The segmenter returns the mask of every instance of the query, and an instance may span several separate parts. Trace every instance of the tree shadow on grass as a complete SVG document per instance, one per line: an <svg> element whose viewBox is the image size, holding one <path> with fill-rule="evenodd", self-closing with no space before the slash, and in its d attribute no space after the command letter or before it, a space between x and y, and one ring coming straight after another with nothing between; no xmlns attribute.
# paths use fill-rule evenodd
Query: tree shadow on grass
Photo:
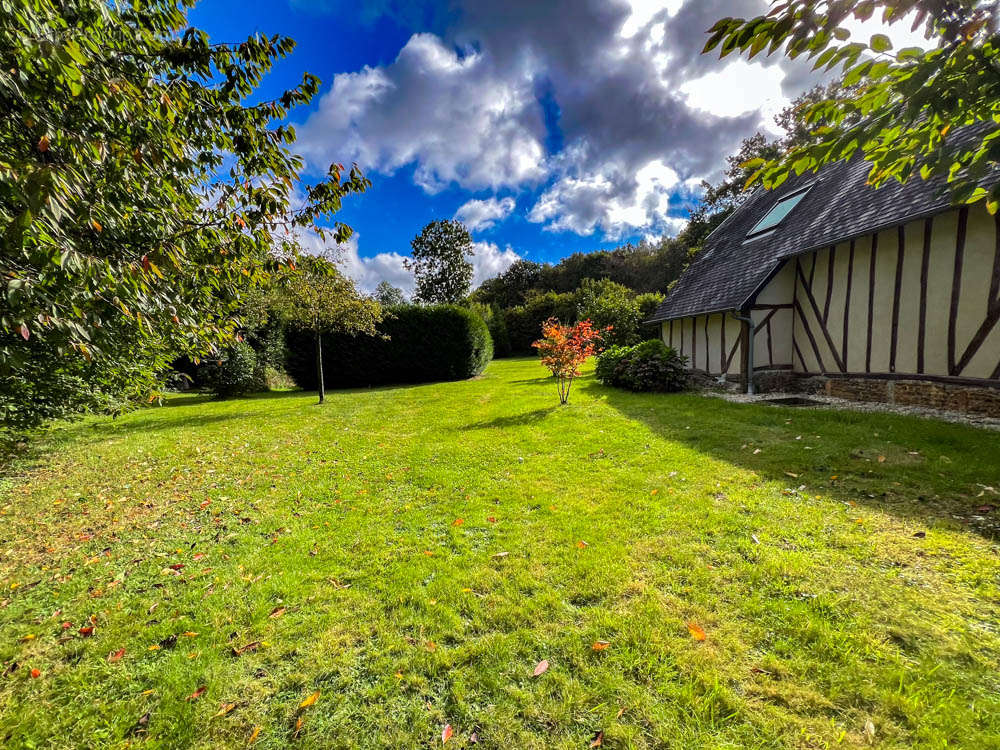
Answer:
<svg viewBox="0 0 1000 750"><path fill-rule="evenodd" d="M895 515L929 523L957 524L991 539L1000 538L1000 496L994 488L1000 491L1000 435L971 426L905 415L820 408L734 403L697 394L636 394L604 386L589 378L580 384L587 394L604 401L630 419L641 422L662 437L731 464L756 472L765 479L783 484L787 490L824 495L839 501L871 507Z"/></svg>
<svg viewBox="0 0 1000 750"><path fill-rule="evenodd" d="M558 409L557 405L537 409L527 412L464 425L458 429L464 431L488 429L502 429L523 426L539 422Z"/></svg>

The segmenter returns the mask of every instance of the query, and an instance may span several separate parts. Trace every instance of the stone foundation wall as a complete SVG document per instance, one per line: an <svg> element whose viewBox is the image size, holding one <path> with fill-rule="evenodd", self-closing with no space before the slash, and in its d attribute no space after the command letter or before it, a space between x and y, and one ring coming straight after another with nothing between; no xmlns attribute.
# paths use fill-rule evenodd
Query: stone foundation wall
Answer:
<svg viewBox="0 0 1000 750"><path fill-rule="evenodd" d="M759 392L791 392L828 396L850 400L875 402L908 406L915 406L994 417L1000 417L1000 388L967 384L920 380L902 380L854 377L799 376L786 372L760 372L755 374L755 386Z"/></svg>

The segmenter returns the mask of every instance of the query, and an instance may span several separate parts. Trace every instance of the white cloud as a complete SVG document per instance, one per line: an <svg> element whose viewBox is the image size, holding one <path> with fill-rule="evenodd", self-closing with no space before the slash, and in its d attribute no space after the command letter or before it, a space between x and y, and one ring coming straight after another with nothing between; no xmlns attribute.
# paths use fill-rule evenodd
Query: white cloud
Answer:
<svg viewBox="0 0 1000 750"><path fill-rule="evenodd" d="M323 240L313 232L302 230L298 236L304 252L331 256L344 273L353 280L362 293L371 294L383 279L403 291L407 297L412 297L415 287L414 275L404 266L407 256L392 252L384 252L368 257L362 256L359 251L359 234L355 233L348 242L339 245ZM509 246L502 250L493 242L474 242L471 260L473 267L473 289L486 280L502 273L521 257Z"/></svg>
<svg viewBox="0 0 1000 750"><path fill-rule="evenodd" d="M511 214L515 207L516 203L514 199L510 197L499 199L493 197L484 200L476 199L469 200L456 211L454 218L464 223L470 231L475 231L488 229Z"/></svg>
<svg viewBox="0 0 1000 750"><path fill-rule="evenodd" d="M645 234L675 234L687 224L686 219L670 215L672 197L678 194L692 195L694 180L681 181L676 172L661 160L654 160L641 167L631 180L621 180L615 175L596 174L583 177L564 176L541 195L528 216L529 222L544 223L546 231L570 231L583 235L591 235L598 227L602 230L606 239L617 239L623 235L638 232Z"/></svg>
<svg viewBox="0 0 1000 750"><path fill-rule="evenodd" d="M822 80L806 59L789 60L778 54L763 61L701 53L709 26L724 16L751 18L768 12L767 0L503 0L453 0L453 11L440 34L413 34L391 63L337 75L314 113L298 129L300 147L314 167L333 161L356 161L369 172L387 174L412 167L415 182L430 194L451 186L470 191L519 192L541 188L528 217L549 230L618 237L628 233L655 234L676 232L682 222L670 212L696 193L690 183L717 177L741 140L762 128L773 129L773 115L793 98ZM511 214L515 198L467 201L456 214L474 229L488 229ZM850 22L847 28L866 40L872 33L886 32L899 47L921 41L903 21L886 28L878 21ZM404 4L382 2L383 14Z"/></svg>
<svg viewBox="0 0 1000 750"><path fill-rule="evenodd" d="M682 6L685 0L626 0L629 6L630 14L620 29L620 35L625 38L632 38L640 31L646 28L657 15L664 11L670 16L674 15Z"/></svg>
<svg viewBox="0 0 1000 750"><path fill-rule="evenodd" d="M767 65L735 58L720 70L708 73L698 78L685 81L679 88L689 106L719 117L730 118L759 111L762 125L772 125L774 117L791 102L783 93L781 85L786 73L777 64Z"/></svg>
<svg viewBox="0 0 1000 750"><path fill-rule="evenodd" d="M474 254L472 260L474 272L472 287L476 288L484 281L502 273L522 257L509 246L501 251L495 243L487 242L474 242L473 247Z"/></svg>
<svg viewBox="0 0 1000 750"><path fill-rule="evenodd" d="M544 152L540 138L544 130L529 78L496 74L482 53L468 51L462 55L433 34L414 34L391 65L336 75L330 91L322 97L318 110L298 130L298 141L305 155L318 167L333 161L357 161L363 168L389 174L407 165L415 165L415 181L429 192L436 192L453 183L467 189L496 188L530 183L544 177Z"/></svg>

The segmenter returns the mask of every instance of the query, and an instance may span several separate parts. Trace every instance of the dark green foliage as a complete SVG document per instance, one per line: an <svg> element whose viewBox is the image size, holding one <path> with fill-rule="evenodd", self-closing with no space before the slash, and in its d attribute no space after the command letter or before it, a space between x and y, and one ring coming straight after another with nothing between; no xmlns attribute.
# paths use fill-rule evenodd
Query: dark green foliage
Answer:
<svg viewBox="0 0 1000 750"><path fill-rule="evenodd" d="M549 292L529 295L524 305L508 309L503 311L511 353L515 355L528 355L536 353L531 344L540 338L542 323L549 318L554 317L566 324L576 322L578 297L576 293L562 293Z"/></svg>
<svg viewBox="0 0 1000 750"><path fill-rule="evenodd" d="M118 413L137 400L147 400L149 382L168 370L168 363L161 355L137 337L125 337L120 351L110 352L107 360L99 364L81 357L67 357L49 346L40 338L21 343L18 361L13 363L8 360L0 370L0 443L16 440L19 434L46 421L66 418L83 411L91 410Z"/></svg>
<svg viewBox="0 0 1000 750"><path fill-rule="evenodd" d="M411 257L404 264L413 272L417 283L413 300L433 304L456 304L468 295L473 275L473 267L469 259L473 254L471 237L465 226L457 220L441 220L428 223L411 242Z"/></svg>
<svg viewBox="0 0 1000 750"><path fill-rule="evenodd" d="M603 351L596 359L595 370L595 378L606 385L618 385L617 376L618 367L634 347L630 346L611 346Z"/></svg>
<svg viewBox="0 0 1000 750"><path fill-rule="evenodd" d="M507 330L505 317L502 310L497 305L489 306L474 302L467 303L468 308L481 317L487 325L493 345L493 358L502 358L511 356L510 342Z"/></svg>
<svg viewBox="0 0 1000 750"><path fill-rule="evenodd" d="M404 306L393 308L379 326L377 335L350 335L342 333L326 333L322 336L324 381L328 387L352 387L407 383L418 383L466 379L480 374L493 357L493 346L487 325L477 313L457 306L440 305L436 306ZM300 329L290 329L286 337L288 353L287 371L299 387L309 390L317 390L314 334Z"/></svg>
<svg viewBox="0 0 1000 750"><path fill-rule="evenodd" d="M117 408L156 397L167 363L178 356L205 357L234 341L244 326L239 310L247 295L265 285L279 266L297 256L297 235L336 213L344 196L365 190L369 183L358 170L332 165L317 185L301 184L302 160L290 150L296 135L287 123L292 109L309 101L318 91L319 79L305 74L300 84L266 101L255 93L262 78L295 48L292 39L258 33L244 40L210 40L206 32L188 26L187 11L194 0L150 0L138 3L97 0L0 2L0 292L0 400L0 429L18 429L86 408ZM336 222L327 232L338 242L350 237L350 228Z"/></svg>
<svg viewBox="0 0 1000 750"><path fill-rule="evenodd" d="M683 234L677 238L664 238L654 243L644 242L637 245L628 244L610 251L580 252L568 256L555 265L520 260L502 274L486 281L471 294L473 301L508 309L526 304L531 296L552 291L558 293L575 292L585 279L608 279L623 285L637 293L662 292L680 275L689 260L690 248Z"/></svg>
<svg viewBox="0 0 1000 750"><path fill-rule="evenodd" d="M688 377L684 366L687 359L658 339L652 339L630 347L612 347L599 356L595 372L597 379L605 384L634 391L674 392L682 390L688 385Z"/></svg>
<svg viewBox="0 0 1000 750"><path fill-rule="evenodd" d="M589 320L599 329L612 328L602 336L607 345L629 345L639 342L640 312L635 296L628 288L607 279L597 281L586 278L580 286L577 316L577 320Z"/></svg>
<svg viewBox="0 0 1000 750"><path fill-rule="evenodd" d="M406 304L406 298L402 290L385 280L381 280L377 286L372 296L382 307L392 307Z"/></svg>
<svg viewBox="0 0 1000 750"><path fill-rule="evenodd" d="M524 259L517 261L501 274L483 282L471 296L474 301L506 308L510 308L523 304L531 291L539 289L541 285L543 269L552 268Z"/></svg>
<svg viewBox="0 0 1000 750"><path fill-rule="evenodd" d="M661 293L644 293L636 296L635 300L638 307L641 320L645 320L652 316L663 300L665 295Z"/></svg>
<svg viewBox="0 0 1000 750"><path fill-rule="evenodd" d="M263 370L259 365L257 354L251 346L244 342L238 342L225 348L220 359L207 361L204 366L202 378L204 383L218 397L225 398L262 390L266 387Z"/></svg>

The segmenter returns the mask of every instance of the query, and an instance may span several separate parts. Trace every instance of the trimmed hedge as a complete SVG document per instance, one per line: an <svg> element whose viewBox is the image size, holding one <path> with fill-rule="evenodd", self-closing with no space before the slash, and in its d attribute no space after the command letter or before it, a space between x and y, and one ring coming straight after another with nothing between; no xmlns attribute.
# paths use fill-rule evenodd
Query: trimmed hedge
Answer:
<svg viewBox="0 0 1000 750"><path fill-rule="evenodd" d="M493 356L493 344L486 324L479 315L467 309L449 305L405 306L389 308L376 336L327 333L322 336L324 379L328 388L354 387L467 379L481 373ZM286 369L296 384L306 390L316 390L318 385L315 362L315 336L311 332L290 328L286 333L287 356Z"/></svg>

